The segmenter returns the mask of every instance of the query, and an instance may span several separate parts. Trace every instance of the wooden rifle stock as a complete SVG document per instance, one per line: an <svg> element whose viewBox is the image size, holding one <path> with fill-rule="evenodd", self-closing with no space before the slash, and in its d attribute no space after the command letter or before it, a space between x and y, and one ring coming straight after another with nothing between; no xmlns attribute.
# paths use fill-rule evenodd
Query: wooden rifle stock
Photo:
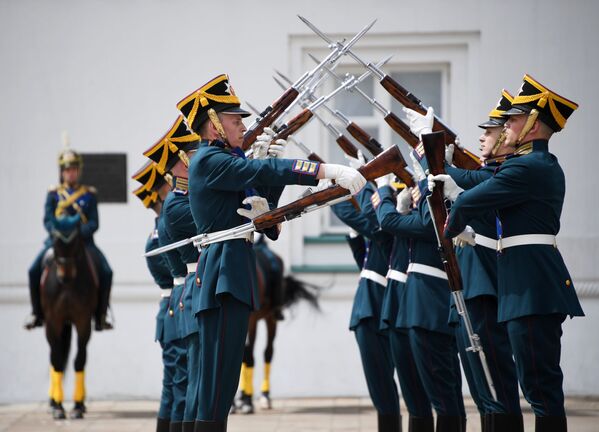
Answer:
<svg viewBox="0 0 599 432"><path fill-rule="evenodd" d="M345 129L359 142L374 156L376 156L382 152L383 148L381 144L374 138L368 134L365 130L360 127L354 122L350 122L350 124Z"/></svg>
<svg viewBox="0 0 599 432"><path fill-rule="evenodd" d="M342 134L340 134L336 139L337 143L344 153L356 159L358 158L358 150L351 141Z"/></svg>
<svg viewBox="0 0 599 432"><path fill-rule="evenodd" d="M398 101L406 107L418 112L424 116L426 113L426 109L418 98L413 94L407 90L396 81L388 75L385 75L380 82L383 87ZM453 162L457 167L471 170L480 168L481 162L479 158L471 152L456 145L455 144ZM433 132L440 131L445 132L445 145L455 143L457 137L454 132L437 118L435 117L433 125ZM407 140L401 132L396 130L403 138ZM413 144L409 143L414 148Z"/></svg>
<svg viewBox="0 0 599 432"><path fill-rule="evenodd" d="M407 142L410 147L415 148L419 145L419 139L411 132L409 126L398 117L392 112L389 112L389 114L383 118L391 128L396 132Z"/></svg>
<svg viewBox="0 0 599 432"><path fill-rule="evenodd" d="M330 201L347 195L349 191L337 185L333 187L319 191L274 210L270 211L259 216L252 221L257 230L265 229L287 220L292 219L300 215L304 209L311 206L325 204ZM401 163L402 158L399 150L395 145L382 153L377 157L357 170L367 179L365 180L371 181L388 173L393 171L394 167Z"/></svg>
<svg viewBox="0 0 599 432"><path fill-rule="evenodd" d="M458 291L462 290L462 282L461 275L454 250L452 240L444 237L444 227L447 216L443 193L443 182L437 182L431 195L427 198L430 212L433 217L434 227L439 243L439 250L441 257L448 279L449 286L452 291ZM434 175L445 173L444 167L445 159L445 142L444 131L423 135L422 138L424 150L428 163L430 173Z"/></svg>
<svg viewBox="0 0 599 432"><path fill-rule="evenodd" d="M313 117L313 112L307 109L304 109L296 116L279 129L276 134L273 138L273 142L279 139L287 139L287 137L295 133Z"/></svg>
<svg viewBox="0 0 599 432"><path fill-rule="evenodd" d="M297 97L299 93L297 89L291 87L283 93L283 95L261 113L257 122L253 127L244 134L244 138L242 148L245 152L251 145L263 131L264 128L270 126Z"/></svg>

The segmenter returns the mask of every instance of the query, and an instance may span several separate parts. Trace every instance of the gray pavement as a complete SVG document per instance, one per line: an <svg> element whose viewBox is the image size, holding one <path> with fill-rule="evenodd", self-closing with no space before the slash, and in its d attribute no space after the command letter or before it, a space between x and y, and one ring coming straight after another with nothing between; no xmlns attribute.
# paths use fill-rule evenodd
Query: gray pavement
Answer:
<svg viewBox="0 0 599 432"><path fill-rule="evenodd" d="M309 398L279 399L274 401L272 410L257 410L255 415L245 415L237 414L229 417L228 432L262 432L345 431L376 432L376 414L368 398L336 397L338 398ZM158 401L89 401L88 412L84 420L70 420L56 421L52 420L45 403L37 403L6 405L0 405L0 431L21 432L53 431L68 432L98 432L102 431L123 432L154 431ZM599 431L599 398L568 398L566 404L569 420L569 430L579 432ZM480 431L480 426L475 408L470 398L465 400L469 419L467 432ZM525 408L525 430L530 431L534 430L534 418L530 410ZM407 431L407 416L404 417L404 431ZM69 409L72 404L66 403L65 408ZM528 407L523 400L522 407ZM402 412L406 412L402 405Z"/></svg>

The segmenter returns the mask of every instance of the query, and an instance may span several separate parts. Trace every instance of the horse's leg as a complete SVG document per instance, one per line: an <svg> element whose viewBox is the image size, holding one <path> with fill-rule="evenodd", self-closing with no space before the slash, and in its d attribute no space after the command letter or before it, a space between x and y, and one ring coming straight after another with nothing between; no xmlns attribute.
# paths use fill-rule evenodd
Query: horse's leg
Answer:
<svg viewBox="0 0 599 432"><path fill-rule="evenodd" d="M82 419L85 412L85 403L84 405L85 395L84 370L86 362L87 351L87 347L91 334L91 320L82 320L77 323L77 353L74 361L75 375L75 385L73 397L75 405L71 414L71 418L76 419Z"/></svg>
<svg viewBox="0 0 599 432"><path fill-rule="evenodd" d="M250 316L248 326L248 331L244 353L241 372L241 381L240 386L241 400L240 409L243 414L250 414L254 412L253 401L253 380L254 360L253 351L255 343L257 323L257 314L253 312Z"/></svg>
<svg viewBox="0 0 599 432"><path fill-rule="evenodd" d="M271 409L272 407L270 396L270 368L274 351L274 340L276 335L277 321L276 317L274 315L270 315L266 318L267 332L267 345L264 354L264 372L261 390L262 395L260 399L260 404L263 409Z"/></svg>
<svg viewBox="0 0 599 432"><path fill-rule="evenodd" d="M69 333L62 327L60 334L56 329L57 326L47 323L46 328L46 336L50 346L51 376L51 383L50 385L52 392L51 398L52 402L52 414L55 419L62 419L66 418L62 404L64 399L63 382L65 359L65 344L70 342L70 337L66 340Z"/></svg>

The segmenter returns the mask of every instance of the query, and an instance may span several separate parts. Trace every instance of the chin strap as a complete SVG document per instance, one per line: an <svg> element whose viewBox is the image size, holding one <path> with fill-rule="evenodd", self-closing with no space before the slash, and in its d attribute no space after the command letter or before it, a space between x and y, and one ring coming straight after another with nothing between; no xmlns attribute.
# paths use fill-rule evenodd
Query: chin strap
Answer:
<svg viewBox="0 0 599 432"><path fill-rule="evenodd" d="M507 130L503 129L500 134L495 143L491 151L491 157L496 157L497 153L501 147L504 143L506 138L506 131Z"/></svg>
<svg viewBox="0 0 599 432"><path fill-rule="evenodd" d="M179 150L178 155L179 159L182 161L186 168L188 168L190 163L189 157L187 155L185 151L181 150ZM172 181L172 176L171 178L171 183Z"/></svg>
<svg viewBox="0 0 599 432"><path fill-rule="evenodd" d="M207 112L209 118L212 123L225 144L229 147L229 145L225 131L219 118L214 109L210 108Z"/></svg>
<svg viewBox="0 0 599 432"><path fill-rule="evenodd" d="M535 109L532 109L528 116L525 124L515 144L515 148L519 148L522 143L522 141L525 137L530 131L538 117L539 112Z"/></svg>

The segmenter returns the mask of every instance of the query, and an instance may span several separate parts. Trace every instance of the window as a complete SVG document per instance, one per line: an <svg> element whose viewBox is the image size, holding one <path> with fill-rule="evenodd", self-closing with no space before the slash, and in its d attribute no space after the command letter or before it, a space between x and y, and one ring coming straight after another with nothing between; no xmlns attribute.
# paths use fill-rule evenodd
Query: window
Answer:
<svg viewBox="0 0 599 432"><path fill-rule="evenodd" d="M99 203L126 203L128 194L127 191L127 181L126 154L122 153L100 153L96 154L82 153L83 167L81 179L81 183L95 187L98 191L97 195Z"/></svg>

